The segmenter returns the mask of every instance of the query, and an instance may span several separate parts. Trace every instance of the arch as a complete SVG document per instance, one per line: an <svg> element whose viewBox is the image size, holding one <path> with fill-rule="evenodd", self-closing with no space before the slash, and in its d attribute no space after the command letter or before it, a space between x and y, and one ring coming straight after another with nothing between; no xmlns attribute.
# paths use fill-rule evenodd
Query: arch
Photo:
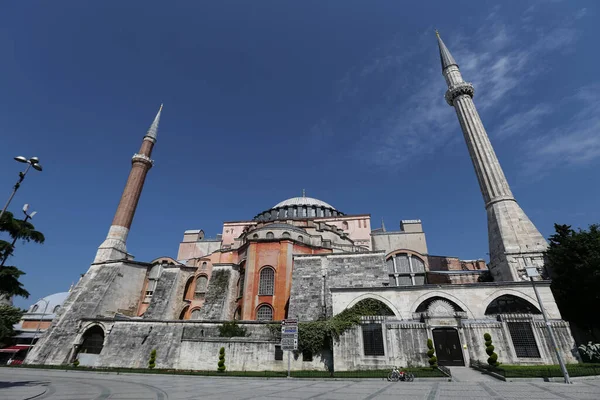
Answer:
<svg viewBox="0 0 600 400"><path fill-rule="evenodd" d="M500 289L495 291L486 298L482 303L485 307L486 311L492 301L501 296L506 295L512 295L520 298L532 304L534 307L539 308L537 300L533 297L532 297L525 293L512 289Z"/></svg>
<svg viewBox="0 0 600 400"><path fill-rule="evenodd" d="M238 306L235 311L234 314L233 319L236 320L240 320L241 318L241 308L242 307Z"/></svg>
<svg viewBox="0 0 600 400"><path fill-rule="evenodd" d="M275 277L275 270L270 266L265 266L260 270L259 277L259 295L274 295Z"/></svg>
<svg viewBox="0 0 600 400"><path fill-rule="evenodd" d="M259 235L255 233L256 234L253 234L252 238L254 239L258 239L259 237Z"/></svg>
<svg viewBox="0 0 600 400"><path fill-rule="evenodd" d="M346 307L346 309L350 308L362 301L367 299L371 299L376 300L382 303L388 307L393 313L397 318L402 319L401 314L397 308L387 299L377 294L371 293L366 293L357 297L350 302Z"/></svg>
<svg viewBox="0 0 600 400"><path fill-rule="evenodd" d="M404 253L417 256L420 258L424 261L426 260L426 256L418 252L412 250L406 249L396 249L386 254L385 259L387 260L393 256L397 254L401 254Z"/></svg>
<svg viewBox="0 0 600 400"><path fill-rule="evenodd" d="M208 283L208 276L203 274L196 276L196 282L194 292L194 299L202 299L207 291Z"/></svg>
<svg viewBox="0 0 600 400"><path fill-rule="evenodd" d="M304 239L302 235L299 235L297 241L298 239L298 241L303 243L304 241Z"/></svg>
<svg viewBox="0 0 600 400"><path fill-rule="evenodd" d="M60 305L56 305L53 310L54 315L55 314L59 311L61 306Z"/></svg>
<svg viewBox="0 0 600 400"><path fill-rule="evenodd" d="M507 313L539 314L541 314L540 310L535 305L523 298L510 294L504 294L493 299L487 306L485 311L485 315L493 315Z"/></svg>
<svg viewBox="0 0 600 400"><path fill-rule="evenodd" d="M193 320L199 320L201 315L201 310L199 307L193 309L190 314L190 319Z"/></svg>
<svg viewBox="0 0 600 400"><path fill-rule="evenodd" d="M266 238L269 239L273 239L274 237L274 233L270 231L268 233L267 231Z"/></svg>
<svg viewBox="0 0 600 400"><path fill-rule="evenodd" d="M186 305L182 310L179 316L179 320L183 320L186 319L186 315L189 309L189 305Z"/></svg>
<svg viewBox="0 0 600 400"><path fill-rule="evenodd" d="M194 278L192 275L187 281L185 286L183 296L183 300L187 300L191 298L192 297L191 288L193 281L194 283Z"/></svg>
<svg viewBox="0 0 600 400"><path fill-rule="evenodd" d="M444 300L452 302L458 306L458 307L466 312L469 318L475 318L474 314L468 306L462 301L455 296L449 293L441 291L432 291L424 294L418 297L412 304L410 308L412 314L417 310L418 306L428 299L434 297L440 298Z"/></svg>
<svg viewBox="0 0 600 400"><path fill-rule="evenodd" d="M104 329L99 325L93 325L84 332L82 336L82 341L80 347L79 345L78 353L91 354L100 354L103 348L105 335L104 334Z"/></svg>
<svg viewBox="0 0 600 400"><path fill-rule="evenodd" d="M273 309L271 305L266 303L263 303L258 306L256 310L256 320L261 321L272 321L273 319Z"/></svg>
<svg viewBox="0 0 600 400"><path fill-rule="evenodd" d="M457 304L453 301L441 296L432 296L421 302L416 309L415 312L426 312L430 310L431 306L435 307L435 303L436 303L443 307L444 303L451 307L453 312L455 311L464 312L464 310Z"/></svg>
<svg viewBox="0 0 600 400"><path fill-rule="evenodd" d="M342 224L342 229L344 230L348 230L349 228L348 222L347 221L343 221Z"/></svg>
<svg viewBox="0 0 600 400"><path fill-rule="evenodd" d="M282 233L282 237L285 238L290 238L290 236L291 236L289 232L286 231Z"/></svg>
<svg viewBox="0 0 600 400"><path fill-rule="evenodd" d="M207 268L207 262L205 261L203 262L202 263L201 268L202 270L206 270Z"/></svg>

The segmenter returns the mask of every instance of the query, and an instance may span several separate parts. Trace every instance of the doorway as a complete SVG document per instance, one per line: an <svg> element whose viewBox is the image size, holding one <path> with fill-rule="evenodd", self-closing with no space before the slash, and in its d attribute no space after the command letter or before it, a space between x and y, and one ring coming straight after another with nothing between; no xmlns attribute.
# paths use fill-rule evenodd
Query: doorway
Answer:
<svg viewBox="0 0 600 400"><path fill-rule="evenodd" d="M465 366L459 335L457 330L452 328L438 328L433 330L433 336L438 364L445 366Z"/></svg>

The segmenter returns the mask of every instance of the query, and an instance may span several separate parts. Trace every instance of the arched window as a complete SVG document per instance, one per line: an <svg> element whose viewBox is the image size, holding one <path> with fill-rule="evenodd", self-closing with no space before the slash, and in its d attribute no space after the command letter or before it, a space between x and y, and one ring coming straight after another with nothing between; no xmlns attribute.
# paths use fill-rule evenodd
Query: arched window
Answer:
<svg viewBox="0 0 600 400"><path fill-rule="evenodd" d="M208 279L205 275L201 275L196 278L196 285L194 294L194 298L197 299L202 299L207 290Z"/></svg>
<svg viewBox="0 0 600 400"><path fill-rule="evenodd" d="M163 267L161 264L156 264L148 271L148 282L145 293L144 301L145 303L150 302L157 285L159 279L162 273Z"/></svg>
<svg viewBox="0 0 600 400"><path fill-rule="evenodd" d="M253 239L258 239L259 237L259 235L255 233L255 234L252 235Z"/></svg>
<svg viewBox="0 0 600 400"><path fill-rule="evenodd" d="M187 313L189 309L189 306L186 306L181 312L179 316L179 320L184 320Z"/></svg>
<svg viewBox="0 0 600 400"><path fill-rule="evenodd" d="M273 319L273 310L270 305L264 304L260 306L259 306L257 310L257 320L262 321L272 321Z"/></svg>
<svg viewBox="0 0 600 400"><path fill-rule="evenodd" d="M297 240L300 242L304 242L304 240L303 236L299 235Z"/></svg>
<svg viewBox="0 0 600 400"><path fill-rule="evenodd" d="M200 319L201 311L200 309L193 309L191 313L191 319L194 320L198 320Z"/></svg>
<svg viewBox="0 0 600 400"><path fill-rule="evenodd" d="M58 305L54 307L53 312L55 314L59 311L60 307L60 305Z"/></svg>
<svg viewBox="0 0 600 400"><path fill-rule="evenodd" d="M259 286L259 295L274 295L274 277L275 271L270 267L265 267L260 271Z"/></svg>
<svg viewBox="0 0 600 400"><path fill-rule="evenodd" d="M207 262L203 262L201 268L202 270L206 270L207 266Z"/></svg>
<svg viewBox="0 0 600 400"><path fill-rule="evenodd" d="M244 292L245 275L246 274L242 273L238 281L238 297L242 297Z"/></svg>
<svg viewBox="0 0 600 400"><path fill-rule="evenodd" d="M486 308L485 315L491 315L509 313L540 314L540 310L528 301L512 295L503 295L493 300Z"/></svg>
<svg viewBox="0 0 600 400"><path fill-rule="evenodd" d="M187 300L191 299L192 295L191 290L191 286L194 280L194 276L190 277L186 283L184 290L183 296L183 300Z"/></svg>
<svg viewBox="0 0 600 400"><path fill-rule="evenodd" d="M266 237L268 239L273 239L274 237L274 236L273 232L267 232Z"/></svg>
<svg viewBox="0 0 600 400"><path fill-rule="evenodd" d="M96 325L88 329L84 334L82 343L79 349L79 353L94 354L100 354L103 347L104 337L104 331L100 326Z"/></svg>
<svg viewBox="0 0 600 400"><path fill-rule="evenodd" d="M241 307L237 307L237 309L235 311L234 316L234 320L240 320L241 318Z"/></svg>
<svg viewBox="0 0 600 400"><path fill-rule="evenodd" d="M283 232L282 237L285 238L290 238L290 233L288 232Z"/></svg>
<svg viewBox="0 0 600 400"><path fill-rule="evenodd" d="M343 221L342 224L342 229L344 230L348 230L349 226L347 222L345 221Z"/></svg>
<svg viewBox="0 0 600 400"><path fill-rule="evenodd" d="M423 260L415 255L406 253L399 253L393 255L389 258L386 261L389 277L390 286L398 286L421 285L425 284L425 264Z"/></svg>
<svg viewBox="0 0 600 400"><path fill-rule="evenodd" d="M38 309L39 308L37 304L33 306L31 310L32 313L35 313Z"/></svg>

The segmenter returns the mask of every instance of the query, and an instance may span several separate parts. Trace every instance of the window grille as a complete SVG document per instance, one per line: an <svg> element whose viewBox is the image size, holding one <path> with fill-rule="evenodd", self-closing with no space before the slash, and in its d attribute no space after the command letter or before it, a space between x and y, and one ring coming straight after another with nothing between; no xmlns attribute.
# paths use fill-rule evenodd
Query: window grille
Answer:
<svg viewBox="0 0 600 400"><path fill-rule="evenodd" d="M418 273L423 272L425 271L425 267L424 263L420 258L413 256L411 257L412 263L412 268L413 272Z"/></svg>
<svg viewBox="0 0 600 400"><path fill-rule="evenodd" d="M398 279L398 286L408 286L412 285L412 281L410 277L411 276L406 275L404 276L399 276Z"/></svg>
<svg viewBox="0 0 600 400"><path fill-rule="evenodd" d="M274 271L271 267L266 267L261 270L260 274L259 285L259 295L274 295Z"/></svg>
<svg viewBox="0 0 600 400"><path fill-rule="evenodd" d="M400 254L396 256L396 260L397 272L400 273L408 273L410 272L409 261L407 254Z"/></svg>
<svg viewBox="0 0 600 400"><path fill-rule="evenodd" d="M381 324L366 324L362 325L363 347L365 356L385 356L383 340L382 328Z"/></svg>
<svg viewBox="0 0 600 400"><path fill-rule="evenodd" d="M282 361L283 359L283 351L280 345L275 345L275 360L278 361Z"/></svg>
<svg viewBox="0 0 600 400"><path fill-rule="evenodd" d="M540 354L536 342L530 322L507 322L507 323L512 340L515 351L518 358L540 358Z"/></svg>
<svg viewBox="0 0 600 400"><path fill-rule="evenodd" d="M81 345L79 352L81 353L94 354L100 354L103 347L104 337L104 333L102 329L98 326L94 326L87 331L84 335L83 342Z"/></svg>
<svg viewBox="0 0 600 400"><path fill-rule="evenodd" d="M257 320L262 321L271 321L273 318L273 312L272 308L268 305L263 305L258 308L257 313Z"/></svg>
<svg viewBox="0 0 600 400"><path fill-rule="evenodd" d="M201 311L198 309L196 309L191 312L191 318L192 320L196 320L200 319Z"/></svg>

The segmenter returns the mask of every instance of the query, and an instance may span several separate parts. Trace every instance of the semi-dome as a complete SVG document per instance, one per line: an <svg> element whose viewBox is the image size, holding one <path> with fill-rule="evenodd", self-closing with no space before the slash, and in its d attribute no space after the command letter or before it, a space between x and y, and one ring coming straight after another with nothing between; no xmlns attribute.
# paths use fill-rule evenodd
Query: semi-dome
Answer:
<svg viewBox="0 0 600 400"><path fill-rule="evenodd" d="M294 197L283 201L277 204L273 208L277 208L289 206L315 206L328 208L335 209L334 207L327 203L318 199L313 198L309 197Z"/></svg>
<svg viewBox="0 0 600 400"><path fill-rule="evenodd" d="M47 318L51 318L60 308L70 293L68 292L60 292L62 293L57 293L47 296L33 304L29 309L24 315L24 319L27 319L27 317L36 317L39 319L42 315Z"/></svg>

